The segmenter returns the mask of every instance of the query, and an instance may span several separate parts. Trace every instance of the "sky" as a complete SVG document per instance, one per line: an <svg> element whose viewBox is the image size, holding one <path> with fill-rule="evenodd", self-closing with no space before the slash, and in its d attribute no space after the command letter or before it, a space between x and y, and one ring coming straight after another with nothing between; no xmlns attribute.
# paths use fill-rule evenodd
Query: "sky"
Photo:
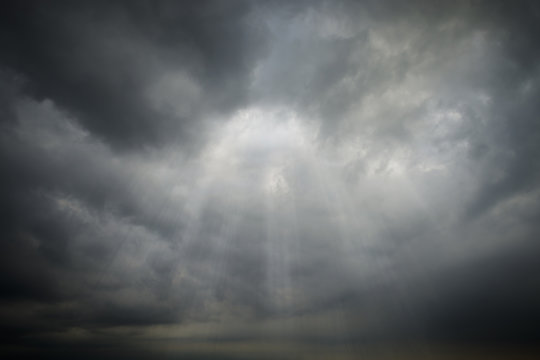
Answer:
<svg viewBox="0 0 540 360"><path fill-rule="evenodd" d="M0 353L7 358L68 359L370 359L441 358L469 358L471 347L484 354L510 348L512 356L540 345L540 34L540 3L533 1L197 1L135 1L3 1L0 13Z"/></svg>

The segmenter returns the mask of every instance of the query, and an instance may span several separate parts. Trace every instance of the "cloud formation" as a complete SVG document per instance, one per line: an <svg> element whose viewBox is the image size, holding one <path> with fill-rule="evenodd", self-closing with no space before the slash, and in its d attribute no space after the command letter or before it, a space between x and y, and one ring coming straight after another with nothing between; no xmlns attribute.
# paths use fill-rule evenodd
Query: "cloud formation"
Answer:
<svg viewBox="0 0 540 360"><path fill-rule="evenodd" d="M286 2L202 1L50 2L9 2L2 5L0 28L0 154L1 181L0 310L3 354L40 358L70 357L84 352L93 358L164 358L181 356L226 358L313 358L313 353L336 359L382 345L385 349L403 346L535 344L540 340L536 325L540 316L540 269L536 263L540 188L539 58L538 35L540 8L535 2L458 1L453 3L316 1Z"/></svg>

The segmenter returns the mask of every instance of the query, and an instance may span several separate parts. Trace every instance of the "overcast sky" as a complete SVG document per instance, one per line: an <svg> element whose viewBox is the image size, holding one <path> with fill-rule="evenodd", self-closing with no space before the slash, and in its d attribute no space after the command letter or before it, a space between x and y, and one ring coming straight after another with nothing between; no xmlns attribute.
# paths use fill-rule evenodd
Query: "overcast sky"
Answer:
<svg viewBox="0 0 540 360"><path fill-rule="evenodd" d="M540 339L540 7L536 1L230 1L4 1L0 9L0 330L3 353L20 358L137 358L275 358L300 359L355 357L366 349L381 348L399 353L404 346L429 352L439 346L536 346Z"/></svg>

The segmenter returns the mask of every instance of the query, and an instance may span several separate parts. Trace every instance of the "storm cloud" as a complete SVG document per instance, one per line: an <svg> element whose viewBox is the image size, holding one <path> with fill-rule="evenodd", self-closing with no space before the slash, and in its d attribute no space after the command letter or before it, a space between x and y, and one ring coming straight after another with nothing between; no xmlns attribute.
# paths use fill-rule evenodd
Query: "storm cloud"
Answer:
<svg viewBox="0 0 540 360"><path fill-rule="evenodd" d="M512 356L537 347L540 337L540 236L540 45L540 6L535 2L458 1L441 3L426 1L212 1L169 1L6 1L0 12L0 271L1 353L9 357L52 358L227 358L381 358L452 354L470 356L464 349L476 348L489 358L500 349L516 349Z"/></svg>

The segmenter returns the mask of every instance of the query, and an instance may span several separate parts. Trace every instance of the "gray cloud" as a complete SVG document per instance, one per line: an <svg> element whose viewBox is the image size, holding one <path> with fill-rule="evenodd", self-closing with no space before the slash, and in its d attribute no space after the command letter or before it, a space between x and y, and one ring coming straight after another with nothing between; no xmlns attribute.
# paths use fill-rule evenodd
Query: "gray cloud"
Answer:
<svg viewBox="0 0 540 360"><path fill-rule="evenodd" d="M540 131L538 120L538 7L535 3L458 2L441 5L427 2L287 2L85 2L78 4L58 1L46 4L10 3L3 6L0 34L0 161L1 177L0 310L3 354L36 357L60 357L85 352L99 357L290 358L292 353L336 358L345 348L356 351L409 344L413 346L464 345L536 344L539 288L537 267Z"/></svg>
<svg viewBox="0 0 540 360"><path fill-rule="evenodd" d="M197 120L206 107L211 111L226 111L242 100L253 62L263 48L262 30L247 18L248 4L237 2L230 4L221 3L179 4L172 2L148 2L124 3L88 2L76 6L67 2L60 1L47 4L9 3L3 10L2 42L5 46L4 61L29 79L28 91L42 98L49 98L74 113L82 124L97 135L119 148L159 143L172 135L174 140L187 142L197 131Z"/></svg>

